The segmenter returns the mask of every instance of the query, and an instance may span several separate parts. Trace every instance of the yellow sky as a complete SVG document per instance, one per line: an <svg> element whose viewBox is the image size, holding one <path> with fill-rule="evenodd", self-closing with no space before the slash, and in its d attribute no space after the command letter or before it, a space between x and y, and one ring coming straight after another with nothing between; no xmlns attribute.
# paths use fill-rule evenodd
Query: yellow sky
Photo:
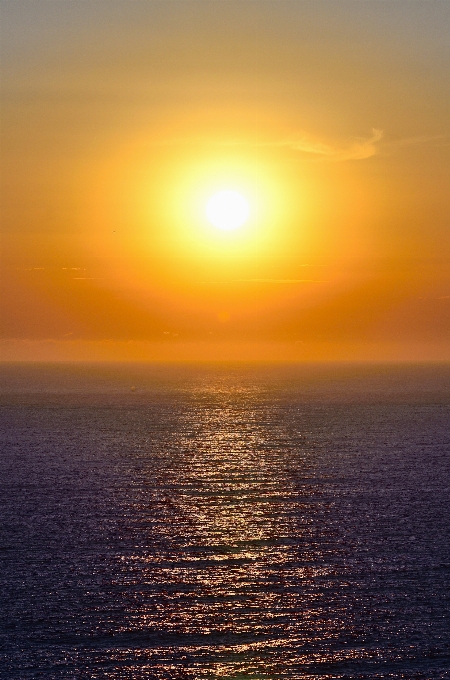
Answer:
<svg viewBox="0 0 450 680"><path fill-rule="evenodd" d="M450 359L450 6L449 2L253 0L47 2L2 2L2 297L0 345L5 359L118 358ZM204 209L209 196L225 188L241 192L250 204L250 220L231 233L220 232L208 222Z"/></svg>

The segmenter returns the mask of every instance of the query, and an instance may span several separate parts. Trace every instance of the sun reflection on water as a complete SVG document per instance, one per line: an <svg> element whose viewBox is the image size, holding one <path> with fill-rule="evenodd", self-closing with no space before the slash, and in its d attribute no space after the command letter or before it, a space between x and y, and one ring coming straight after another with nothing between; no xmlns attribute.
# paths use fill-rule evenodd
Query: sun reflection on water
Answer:
<svg viewBox="0 0 450 680"><path fill-rule="evenodd" d="M159 498L158 511L153 513L148 546L144 552L124 559L124 574L129 588L133 588L128 618L129 628L154 634L163 646L150 654L164 657L170 646L172 657L192 659L187 665L193 672L185 677L246 677L271 679L278 668L287 664L311 661L311 653L300 651L320 637L322 646L337 638L342 624L337 616L324 616L324 590L317 587L316 579L329 577L329 570L320 563L321 551L314 537L318 524L311 510L318 506L318 497L301 481L311 465L311 442L307 443L302 432L297 432L295 457L292 450L293 434L265 399L264 392L247 389L229 377L215 385L200 385L193 394L160 453L163 463L158 471L148 466L146 483Z"/></svg>

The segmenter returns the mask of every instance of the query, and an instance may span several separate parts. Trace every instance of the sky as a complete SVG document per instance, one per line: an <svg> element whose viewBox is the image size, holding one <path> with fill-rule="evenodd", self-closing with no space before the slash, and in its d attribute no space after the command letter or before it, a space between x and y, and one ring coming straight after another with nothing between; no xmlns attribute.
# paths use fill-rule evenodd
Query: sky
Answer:
<svg viewBox="0 0 450 680"><path fill-rule="evenodd" d="M450 360L450 3L446 0L13 0L1 0L1 197L2 201L0 347L2 360L235 360ZM210 197L223 190L237 191L248 202L249 218L241 227L224 232L209 223L205 210Z"/></svg>

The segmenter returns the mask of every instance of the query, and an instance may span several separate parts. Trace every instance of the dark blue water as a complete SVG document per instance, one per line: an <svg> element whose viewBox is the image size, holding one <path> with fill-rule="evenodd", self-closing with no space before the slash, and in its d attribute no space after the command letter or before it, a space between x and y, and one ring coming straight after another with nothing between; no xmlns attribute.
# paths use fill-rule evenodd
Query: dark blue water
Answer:
<svg viewBox="0 0 450 680"><path fill-rule="evenodd" d="M384 678L449 678L450 366L96 366L2 365L1 370L1 612L2 678L81 678L85 679L200 678Z"/></svg>

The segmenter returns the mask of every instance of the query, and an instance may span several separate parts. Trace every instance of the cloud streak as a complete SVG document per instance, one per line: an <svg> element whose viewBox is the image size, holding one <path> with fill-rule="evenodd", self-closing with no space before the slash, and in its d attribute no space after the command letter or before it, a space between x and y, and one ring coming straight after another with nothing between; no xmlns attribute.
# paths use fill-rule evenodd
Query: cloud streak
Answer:
<svg viewBox="0 0 450 680"><path fill-rule="evenodd" d="M384 136L383 130L372 128L371 134L366 137L356 137L343 144L331 144L323 142L304 133L298 136L280 140L251 142L243 139L229 139L221 140L204 137L181 138L166 140L157 140L156 145L201 145L224 147L268 147L289 149L302 155L320 161L339 162L351 160L364 160L377 155L380 151L380 143ZM420 136L395 140L383 141L383 149L393 149L435 142L442 142L448 138L444 135L435 135L431 136Z"/></svg>
<svg viewBox="0 0 450 680"><path fill-rule="evenodd" d="M312 138L305 133L301 136L283 140L250 142L242 139L233 139L221 140L205 138L182 138L166 140L157 140L156 145L191 145L203 144L224 147L241 147L246 146L282 148L287 148L299 153L314 157L318 160L336 161L359 160L370 158L378 153L378 142L383 138L383 131L373 128L370 136L363 138L355 138L344 145L336 145L328 144Z"/></svg>
<svg viewBox="0 0 450 680"><path fill-rule="evenodd" d="M305 136L297 140L284 142L278 145L289 147L293 150L303 153L320 157L324 160L336 161L357 160L363 160L372 157L378 153L377 143L383 138L383 131L378 129L373 128L370 137L364 138L357 138L346 146L334 146L313 140Z"/></svg>
<svg viewBox="0 0 450 680"><path fill-rule="evenodd" d="M309 283L326 283L326 280L306 279L281 279L259 278L254 278L252 279L237 279L236 282L262 283L288 284Z"/></svg>
<svg viewBox="0 0 450 680"><path fill-rule="evenodd" d="M197 282L198 284L217 285L227 285L237 283L257 283L280 284L289 284L312 283L328 283L328 280L304 279L283 279L261 278L251 278L247 279L236 279L229 281L201 281Z"/></svg>

